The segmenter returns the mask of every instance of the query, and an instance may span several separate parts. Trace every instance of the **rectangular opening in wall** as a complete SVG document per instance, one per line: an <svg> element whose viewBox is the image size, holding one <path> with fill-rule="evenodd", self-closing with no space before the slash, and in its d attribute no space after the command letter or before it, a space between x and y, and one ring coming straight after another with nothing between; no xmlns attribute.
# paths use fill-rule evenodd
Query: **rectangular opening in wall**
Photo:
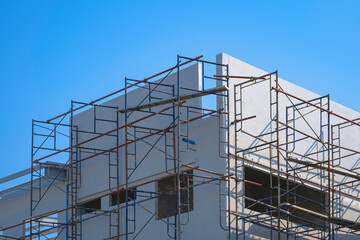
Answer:
<svg viewBox="0 0 360 240"><path fill-rule="evenodd" d="M28 219L24 220L23 229L24 236L28 236L20 239L26 239L26 240L30 239L29 235L31 231L36 237L39 232L41 236L40 240L41 239L56 239L58 236L58 228L63 225L59 224L58 223L58 214L54 214L40 219L35 220L32 222L32 226L30 226L30 220ZM9 238L3 238L6 239L11 239ZM2 238L0 237L0 239L4 239ZM33 238L34 240L34 235ZM37 236L36 239L38 238Z"/></svg>
<svg viewBox="0 0 360 240"><path fill-rule="evenodd" d="M286 179L280 178L281 198L281 204L284 204L283 209L290 212L293 216L289 216L289 220L295 223L302 224L308 224L308 221L324 226L327 223L316 215L317 214L327 215L324 207L326 200L326 193L314 188L290 181L286 182ZM259 200L265 204L258 203L249 199L245 199L245 207L258 212L267 213L273 209L269 206L276 206L278 205L277 193L277 176L272 176L270 179L270 174L250 167L245 167L245 179L262 184L261 187L249 183L245 183L245 196L255 200ZM287 183L290 189L289 194L285 194L287 187ZM277 211L273 211L272 215L277 216ZM271 181L273 188L270 187ZM302 219L308 220L307 221L301 220ZM286 216L282 216L284 219ZM264 204L271 205L267 206Z"/></svg>
<svg viewBox="0 0 360 240"><path fill-rule="evenodd" d="M157 192L162 193L167 193L171 195L167 198L163 197L159 197L157 200L157 217L160 219L164 218L168 216L174 216L176 207L175 201L177 194L177 176L171 176L164 179L159 180L157 183ZM180 174L180 212L183 213L193 211L193 175L192 171L188 171L190 172Z"/></svg>
<svg viewBox="0 0 360 240"><path fill-rule="evenodd" d="M111 194L111 199L110 205L113 206L127 202L126 201L126 191L122 191L120 192L119 192ZM128 190L128 201L131 201L136 200L136 188L134 189Z"/></svg>
<svg viewBox="0 0 360 240"><path fill-rule="evenodd" d="M80 205L79 208L79 213L80 215L88 213L94 212L101 209L101 198L90 201Z"/></svg>
<svg viewBox="0 0 360 240"><path fill-rule="evenodd" d="M46 162L45 173L45 177L51 179L63 180L67 180L67 174L68 176L67 169L67 168L60 164L51 162L47 161L49 162Z"/></svg>

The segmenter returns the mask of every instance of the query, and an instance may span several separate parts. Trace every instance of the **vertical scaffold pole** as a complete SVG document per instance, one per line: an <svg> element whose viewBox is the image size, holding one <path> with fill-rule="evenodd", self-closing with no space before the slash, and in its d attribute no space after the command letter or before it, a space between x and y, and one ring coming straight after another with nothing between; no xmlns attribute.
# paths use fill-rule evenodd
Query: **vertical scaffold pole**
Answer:
<svg viewBox="0 0 360 240"><path fill-rule="evenodd" d="M334 239L334 235L332 231L331 212L331 181L330 177L331 173L331 152L330 146L331 148L330 141L331 141L330 136L330 96L329 93L327 97L328 102L327 111L328 109L327 116L327 148L328 162L327 160L328 166L328 207L327 212L328 210L329 231L329 239ZM333 182L336 179L332 179Z"/></svg>
<svg viewBox="0 0 360 240"><path fill-rule="evenodd" d="M276 149L277 169L277 203L278 217L277 221L278 221L277 225L278 235L278 239L280 240L281 235L280 226L281 228L280 217L281 195L281 190L280 167L280 163L279 144L279 92L275 90L276 94L276 142ZM275 79L276 89L279 89L278 76L278 72L276 69L276 74Z"/></svg>
<svg viewBox="0 0 360 240"><path fill-rule="evenodd" d="M31 183L30 200L30 240L34 239L31 237L33 236L32 227L33 221L32 223L33 215L33 191L34 177L33 173L34 169L34 159L33 155L34 137L34 119L32 119L32 131L31 148Z"/></svg>
<svg viewBox="0 0 360 240"><path fill-rule="evenodd" d="M124 102L125 108L124 114L125 118L124 120L125 128L125 162L125 188L128 189L128 159L126 155L127 151L128 151L127 136L127 131L128 133L127 126L128 122L127 115L127 79L125 76L125 104Z"/></svg>
<svg viewBox="0 0 360 240"><path fill-rule="evenodd" d="M180 117L180 100L181 102L180 95L180 58L178 54L177 56L177 90L176 88L177 94L177 104L178 102L177 111L177 145L176 149L177 168L177 172L176 176L177 180L176 182L177 196L176 195L177 200L176 209L177 207L177 211L178 217L177 215L178 220L177 229L178 233L177 235L179 240L181 239L181 221L180 217L181 211L180 207L181 205L180 186L181 188L180 179L180 129L181 131L180 124L181 124Z"/></svg>

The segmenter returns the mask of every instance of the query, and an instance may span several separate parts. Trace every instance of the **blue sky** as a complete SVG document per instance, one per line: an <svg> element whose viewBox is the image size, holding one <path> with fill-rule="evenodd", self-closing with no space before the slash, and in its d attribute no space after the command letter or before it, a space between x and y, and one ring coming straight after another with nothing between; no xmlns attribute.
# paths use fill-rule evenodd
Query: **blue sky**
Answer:
<svg viewBox="0 0 360 240"><path fill-rule="evenodd" d="M45 120L69 109L71 99L86 102L93 100L122 87L124 77L144 78L176 64L176 54L188 56L204 55L206 59L214 61L217 53L224 52L267 71L279 70L280 77L322 95L330 93L331 99L360 112L359 90L360 80L358 76L360 49L360 1L324 1L309 0L295 1L259 1L255 0L228 1L91 1L52 1L48 0L28 1L0 0L0 79L1 83L0 110L0 177L30 167L31 127L31 119Z"/></svg>

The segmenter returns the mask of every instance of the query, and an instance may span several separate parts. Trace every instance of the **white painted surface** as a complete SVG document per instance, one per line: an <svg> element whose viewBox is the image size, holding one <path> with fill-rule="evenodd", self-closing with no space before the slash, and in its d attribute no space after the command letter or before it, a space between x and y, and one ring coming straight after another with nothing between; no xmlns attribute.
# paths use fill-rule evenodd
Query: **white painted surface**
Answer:
<svg viewBox="0 0 360 240"><path fill-rule="evenodd" d="M227 239L227 232L220 228L219 189L217 185L206 184L194 189L194 210L189 213L190 222L182 227L182 239ZM182 164L187 164L226 174L226 163L219 155L218 118L211 117L189 123L190 131L189 139L196 141L195 151L191 150L181 155ZM79 193L79 202L99 196L108 192L110 187L108 179L109 173L108 158L103 155L81 162L81 187ZM244 122L243 127L253 134L260 134L270 122L268 102L270 97L268 84L260 84L246 89L244 101L244 117L256 115L255 119ZM165 175L164 139L161 139L130 178L128 186L133 186ZM19 223L29 218L29 195L25 193L10 200L0 202L0 226L5 227ZM256 76L267 74L261 70L225 54L218 54L217 63L229 64L229 75ZM109 217L104 215L82 223L83 231L83 239L102 239L108 237ZM35 214L65 208L65 194L59 189L52 187ZM181 71L181 86L194 89L201 89L201 64L195 64ZM169 239L166 233L166 224L153 218L147 227L139 234L138 239ZM78 126L80 130L89 131L94 131L93 109L74 115L74 124ZM280 86L287 92L308 100L319 96L280 78ZM137 125L161 129L168 127L172 120L168 117L156 116L138 123ZM341 144L349 148L360 149L359 135L360 128L345 129L344 134L349 137ZM100 149L108 149L116 146L115 138L109 137L104 137L83 145ZM149 144L154 143L158 137L154 136L136 143L138 160L142 159L150 148ZM247 227L249 231L248 239L265 239L269 237L269 230L252 225ZM331 101L331 110L352 119L360 117L359 113ZM136 227L138 231L152 215L141 207L136 206ZM129 106L137 105L149 91L145 89L137 89L129 93ZM125 152L124 148L120 148L120 170L121 188L124 188L125 178L124 162ZM116 119L115 110L106 110L100 109L96 112L98 117L109 119ZM119 96L102 105L116 106L120 109L124 109L124 96ZM245 148L260 143L244 135L239 142L239 148ZM285 107L289 105L284 95L280 95L280 120L285 122ZM233 120L233 85L245 80L233 79L230 82L230 115ZM154 214L156 210L156 200L151 200L140 204ZM263 156L249 155L250 160L268 164L268 156L265 152ZM115 127L111 124L103 124L97 123L97 132L107 132ZM307 118L314 129L318 130L318 117L310 113ZM187 105L202 107L202 100L198 98L186 101ZM102 210L111 210L109 197L103 197L102 202ZM23 230L19 227L4 233L9 235L21 236ZM306 152L312 142L308 141L297 147L297 150ZM360 159L348 158L346 162L342 163L344 167L350 167ZM162 83L171 84L176 83L176 74L172 74ZM141 190L156 191L156 184L152 183L140 188ZM79 143L96 135L81 133L79 137ZM143 113L134 113L129 120L130 122L146 115ZM307 133L311 131L304 122L300 122L298 127ZM352 200L344 199L346 203L358 209L359 203ZM124 209L121 213L121 232L124 233ZM124 130L120 130L120 144L124 143ZM156 112L170 105L154 107L152 111ZM124 125L124 117L121 113L119 126ZM66 220L63 212L59 216L59 222ZM59 182L60 188L65 191L65 182ZM234 144L233 127L231 127L232 135L230 143ZM354 213L350 210L347 217L354 218ZM156 93L154 97L166 97L161 93ZM224 107L219 98L217 108ZM188 94L193 92L182 90L182 94ZM332 123L341 121L332 117ZM187 214L182 214L181 218L186 220ZM226 219L222 218L222 224L226 225ZM159 90L169 90L159 86ZM286 170L283 162L281 170ZM185 119L184 109L181 116ZM82 158L90 155L83 153ZM190 118L198 116L193 113ZM280 137L284 142L284 135ZM186 148L183 141L182 148ZM304 173L301 177L308 177ZM63 231L61 237L65 239ZM216 74L225 74L223 71ZM86 214L84 218L92 215ZM112 159L116 156L111 154ZM228 207L224 204L222 208ZM2 214L7 212L12 214ZM147 98L144 103L148 102Z"/></svg>

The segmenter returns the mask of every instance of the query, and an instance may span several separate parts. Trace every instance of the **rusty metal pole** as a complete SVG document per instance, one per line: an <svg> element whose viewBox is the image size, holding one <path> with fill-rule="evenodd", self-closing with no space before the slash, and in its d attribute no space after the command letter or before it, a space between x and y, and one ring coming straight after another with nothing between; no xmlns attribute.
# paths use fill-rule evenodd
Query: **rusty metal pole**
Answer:
<svg viewBox="0 0 360 240"><path fill-rule="evenodd" d="M278 239L280 240L281 235L280 226L280 214L281 196L281 191L280 168L280 157L279 150L280 152L279 145L280 145L279 140L279 93L280 92L276 91L276 149L277 169L277 198L278 218ZM276 86L277 90L279 88L278 77L278 71L276 71L275 76L276 76L275 81Z"/></svg>
<svg viewBox="0 0 360 240"><path fill-rule="evenodd" d="M177 235L179 240L181 239L181 216L180 218L181 210L181 195L180 197L181 192L180 187L181 187L180 178L180 140L181 128L180 113L181 115L180 108L181 108L180 103L181 99L180 98L180 58L178 54L177 57L177 90L176 88L177 94L177 104L178 102L177 111L177 145L176 150L177 148L176 154L177 154L176 158L177 162L177 176L176 174L177 180L177 184L176 182L177 188L177 212L178 224L177 229L178 233Z"/></svg>
<svg viewBox="0 0 360 240"><path fill-rule="evenodd" d="M328 107L327 116L327 129L328 145L327 149L328 161L327 160L328 167L327 171L328 171L328 209L329 233L329 239L334 239L334 237L332 233L331 213L331 181L330 177L331 173L331 162L330 164L331 159L330 155L331 151L330 146L330 105L330 97L328 94L328 104L327 109ZM334 178L333 181L335 180Z"/></svg>

